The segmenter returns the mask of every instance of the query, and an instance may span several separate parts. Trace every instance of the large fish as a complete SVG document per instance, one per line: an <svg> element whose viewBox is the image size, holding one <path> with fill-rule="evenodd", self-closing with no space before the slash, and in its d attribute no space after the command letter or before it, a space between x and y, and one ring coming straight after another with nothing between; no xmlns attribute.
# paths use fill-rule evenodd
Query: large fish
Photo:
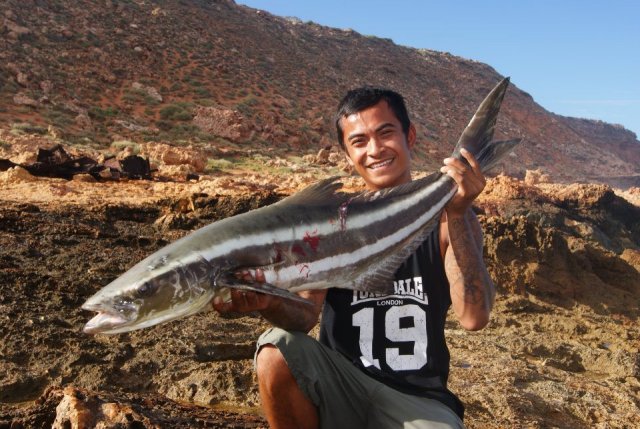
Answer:
<svg viewBox="0 0 640 429"><path fill-rule="evenodd" d="M140 262L86 301L82 309L99 312L83 327L86 333L120 333L142 328L193 314L204 309L215 295L231 288L253 290L307 302L293 292L304 290L336 287L383 293L393 293L393 273L428 235L437 224L444 207L456 192L457 186L451 178L438 172L418 180L382 191L347 194L338 192L341 185L336 177L322 181L272 205L218 221L202 228L161 249ZM490 168L520 141L491 142L499 109L509 83L508 78L500 82L483 101L458 141L453 155L461 159L459 152L463 147L475 155L484 171ZM235 275L240 269L264 269L266 284L253 284L239 280Z"/></svg>

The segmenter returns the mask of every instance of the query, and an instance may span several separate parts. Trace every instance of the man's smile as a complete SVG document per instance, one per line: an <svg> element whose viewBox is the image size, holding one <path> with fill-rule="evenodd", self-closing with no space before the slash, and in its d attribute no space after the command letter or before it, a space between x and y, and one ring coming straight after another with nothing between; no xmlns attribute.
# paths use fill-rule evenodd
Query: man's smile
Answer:
<svg viewBox="0 0 640 429"><path fill-rule="evenodd" d="M395 157L393 157L388 159L380 161L375 162L368 165L367 168L372 169L376 169L385 167L391 164L395 159Z"/></svg>

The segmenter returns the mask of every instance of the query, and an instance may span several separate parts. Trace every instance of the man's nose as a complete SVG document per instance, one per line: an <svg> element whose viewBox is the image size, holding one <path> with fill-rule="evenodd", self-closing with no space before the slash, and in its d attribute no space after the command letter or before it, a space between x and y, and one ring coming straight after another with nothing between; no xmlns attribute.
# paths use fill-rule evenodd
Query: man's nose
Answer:
<svg viewBox="0 0 640 429"><path fill-rule="evenodd" d="M376 138L371 138L368 143L367 150L368 157L369 156L374 156L378 155L381 151L382 149L382 145L380 141Z"/></svg>

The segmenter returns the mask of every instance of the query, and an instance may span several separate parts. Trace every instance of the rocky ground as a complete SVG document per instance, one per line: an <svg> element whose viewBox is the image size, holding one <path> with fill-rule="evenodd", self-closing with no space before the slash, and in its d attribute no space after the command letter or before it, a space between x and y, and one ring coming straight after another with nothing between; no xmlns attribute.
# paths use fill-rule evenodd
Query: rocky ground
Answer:
<svg viewBox="0 0 640 429"><path fill-rule="evenodd" d="M87 336L81 329L91 315L79 308L85 299L148 254L196 228L216 220L273 202L316 177L310 173L294 182L290 170L275 180L267 175L216 174L191 181L131 181L105 182L36 178L17 168L0 173L0 428L81 427L183 428L190 427L266 427L259 411L252 359L256 337L268 325L257 315L223 317L211 312L139 331L112 336ZM466 422L469 428L633 428L640 413L640 201L638 188L620 192L603 185L562 185L546 183L533 173L526 182L503 176L491 179L476 208L484 228L486 260L500 291L490 326L479 332L466 332L452 320L446 327L452 358L450 385L467 406Z"/></svg>

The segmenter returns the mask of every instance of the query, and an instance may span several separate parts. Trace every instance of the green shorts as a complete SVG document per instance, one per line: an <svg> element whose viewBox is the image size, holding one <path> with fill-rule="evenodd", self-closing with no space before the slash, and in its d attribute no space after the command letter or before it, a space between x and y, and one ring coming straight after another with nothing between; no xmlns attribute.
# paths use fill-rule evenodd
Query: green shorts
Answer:
<svg viewBox="0 0 640 429"><path fill-rule="evenodd" d="M342 355L332 350L305 334L297 332L290 332L277 328L271 328L261 335L257 344L257 350L268 343L277 347L284 357L300 389L317 407L321 428L334 429L339 428L464 428L463 422L450 408L436 400L405 394L389 387L365 374Z"/></svg>

